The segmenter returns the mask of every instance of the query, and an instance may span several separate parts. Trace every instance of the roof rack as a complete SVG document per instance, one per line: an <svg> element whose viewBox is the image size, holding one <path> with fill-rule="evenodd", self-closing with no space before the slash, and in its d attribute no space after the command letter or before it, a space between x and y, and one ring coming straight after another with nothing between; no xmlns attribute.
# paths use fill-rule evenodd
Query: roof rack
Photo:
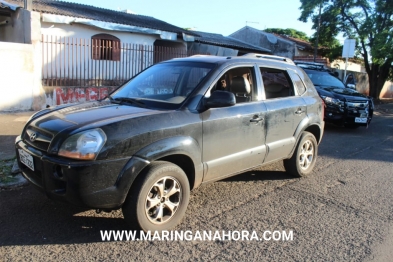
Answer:
<svg viewBox="0 0 393 262"><path fill-rule="evenodd" d="M196 55L192 55L191 57L211 57L212 55L198 54L194 54Z"/></svg>
<svg viewBox="0 0 393 262"><path fill-rule="evenodd" d="M242 56L251 57L252 57L268 59L280 61L282 61L295 65L295 63L290 59L286 57L277 56L273 55L260 54L256 53L248 53Z"/></svg>

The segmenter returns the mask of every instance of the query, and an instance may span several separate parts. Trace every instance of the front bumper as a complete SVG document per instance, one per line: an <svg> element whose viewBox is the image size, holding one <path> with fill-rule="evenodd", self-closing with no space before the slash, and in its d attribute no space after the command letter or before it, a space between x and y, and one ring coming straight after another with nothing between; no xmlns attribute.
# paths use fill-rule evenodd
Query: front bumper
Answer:
<svg viewBox="0 0 393 262"><path fill-rule="evenodd" d="M365 109L351 109L346 106L342 109L341 110L337 107L335 106L327 105L325 109L325 116L324 121L340 125L351 125L368 126L372 119L373 114L373 110L368 108L367 113ZM363 119L366 118L366 122L362 123L359 123L354 120L361 118Z"/></svg>
<svg viewBox="0 0 393 262"><path fill-rule="evenodd" d="M17 138L16 147L16 152L18 164L24 177L33 185L52 199L71 203L75 205L97 209L115 209L120 207L123 203L128 192L130 184L122 177L129 177L124 173L129 171L125 168L130 161L130 158L110 160L82 161L71 160L55 156L50 155L33 148ZM34 164L34 172L20 161L19 150L23 150L32 156Z"/></svg>

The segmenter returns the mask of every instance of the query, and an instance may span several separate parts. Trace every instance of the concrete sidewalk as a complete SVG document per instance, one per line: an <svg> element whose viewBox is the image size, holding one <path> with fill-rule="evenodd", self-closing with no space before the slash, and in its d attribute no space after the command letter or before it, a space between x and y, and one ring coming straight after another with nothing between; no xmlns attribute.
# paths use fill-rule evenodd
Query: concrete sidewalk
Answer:
<svg viewBox="0 0 393 262"><path fill-rule="evenodd" d="M15 138L20 135L25 124L31 115L35 113L34 111L25 111L27 112L7 113L0 113L0 161L5 160L11 159L15 157L15 151L14 146Z"/></svg>

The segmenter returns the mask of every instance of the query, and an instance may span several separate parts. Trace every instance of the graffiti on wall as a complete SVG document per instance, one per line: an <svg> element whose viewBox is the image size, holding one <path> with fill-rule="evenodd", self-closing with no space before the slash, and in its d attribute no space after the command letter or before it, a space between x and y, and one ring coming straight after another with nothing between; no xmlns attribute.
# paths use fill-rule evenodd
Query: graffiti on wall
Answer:
<svg viewBox="0 0 393 262"><path fill-rule="evenodd" d="M108 94L112 92L116 87L56 87L53 91L53 104L58 105L70 103L85 102L90 101L94 101L105 98Z"/></svg>

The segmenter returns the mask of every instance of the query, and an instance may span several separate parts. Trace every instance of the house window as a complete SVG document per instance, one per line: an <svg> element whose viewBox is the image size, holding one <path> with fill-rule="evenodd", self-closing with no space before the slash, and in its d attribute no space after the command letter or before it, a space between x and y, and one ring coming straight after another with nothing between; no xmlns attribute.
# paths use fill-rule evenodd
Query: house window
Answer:
<svg viewBox="0 0 393 262"><path fill-rule="evenodd" d="M92 37L92 59L97 60L101 60L120 61L120 41L117 37L107 34L98 34L93 36Z"/></svg>

